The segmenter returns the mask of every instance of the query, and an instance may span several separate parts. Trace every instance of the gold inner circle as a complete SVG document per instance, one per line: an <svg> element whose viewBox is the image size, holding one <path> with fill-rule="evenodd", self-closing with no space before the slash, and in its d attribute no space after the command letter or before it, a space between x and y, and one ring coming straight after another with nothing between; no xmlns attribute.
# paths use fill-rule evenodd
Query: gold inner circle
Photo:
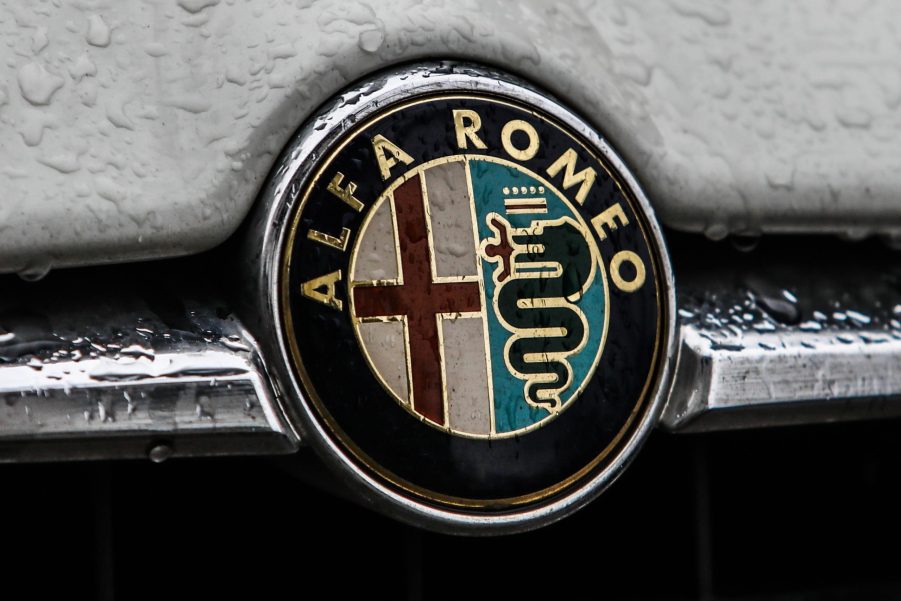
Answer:
<svg viewBox="0 0 901 601"><path fill-rule="evenodd" d="M361 225L350 255L348 286L350 292L348 299L357 343L370 368L384 390L407 411L430 426L455 435L475 439L503 439L523 435L547 424L561 414L576 401L593 376L599 363L605 345L609 323L609 291L605 268L594 238L583 218L568 199L552 184L540 176L511 161L483 155L458 154L429 161L410 170L390 184L372 205ZM419 414L403 399L398 397L379 372L363 341L360 330L361 320L355 316L353 293L358 252L371 218L382 202L389 202L390 194L402 183L434 166L454 161L468 162L473 160L479 160L497 163L520 170L541 183L547 190L556 195L578 221L583 234L588 242L600 275L599 282L604 292L604 314L602 337L591 366L579 386L569 394L561 409L537 422L520 429L499 433L477 434L439 425ZM479 268L478 281L483 306L487 312L490 304L486 302L481 264ZM474 198L470 188L468 197ZM468 175L467 184L472 185Z"/></svg>

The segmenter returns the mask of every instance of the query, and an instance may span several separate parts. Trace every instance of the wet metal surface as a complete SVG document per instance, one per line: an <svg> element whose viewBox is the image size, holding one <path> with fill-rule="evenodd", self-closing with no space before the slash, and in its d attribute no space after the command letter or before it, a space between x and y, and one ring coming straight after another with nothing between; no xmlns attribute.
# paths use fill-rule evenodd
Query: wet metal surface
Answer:
<svg viewBox="0 0 901 601"><path fill-rule="evenodd" d="M690 244L672 251L681 260L679 310L681 341L676 380L662 421L667 427L680 430L705 430L892 416L901 414L901 270L897 265L897 254L874 245L848 243L830 239L805 238L789 241L769 240L768 247L747 255L717 248L715 244ZM702 264L690 260L699 255L708 259Z"/></svg>
<svg viewBox="0 0 901 601"><path fill-rule="evenodd" d="M294 448L277 413L272 409L271 389L265 377L255 341L217 297L166 264L146 264L139 269L109 268L57 273L36 284L4 277L6 294L0 301L0 461L117 457L148 457L157 462L170 456L285 451Z"/></svg>

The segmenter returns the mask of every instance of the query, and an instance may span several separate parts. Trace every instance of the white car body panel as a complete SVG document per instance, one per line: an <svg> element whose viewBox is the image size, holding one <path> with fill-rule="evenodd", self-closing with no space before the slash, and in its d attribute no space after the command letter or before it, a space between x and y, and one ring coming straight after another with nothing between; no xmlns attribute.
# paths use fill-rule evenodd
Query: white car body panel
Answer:
<svg viewBox="0 0 901 601"><path fill-rule="evenodd" d="M892 0L866 2L622 1L551 3L539 1L370 2L255 0L10 0L0 3L0 124L0 270L38 275L48 268L179 255L202 251L224 241L244 218L280 150L316 107L354 80L388 66L418 59L462 59L497 65L551 91L591 120L631 164L665 225L721 237L731 232L831 232L901 236L901 38L896 30L898 7Z"/></svg>

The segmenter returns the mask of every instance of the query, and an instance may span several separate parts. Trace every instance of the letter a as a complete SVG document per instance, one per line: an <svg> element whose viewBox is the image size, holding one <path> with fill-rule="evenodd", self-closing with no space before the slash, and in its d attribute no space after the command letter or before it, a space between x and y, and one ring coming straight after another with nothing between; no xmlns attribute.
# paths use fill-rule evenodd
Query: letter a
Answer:
<svg viewBox="0 0 901 601"><path fill-rule="evenodd" d="M302 284L301 289L302 295L312 300L319 302L337 310L341 311L343 307L342 301L336 297L336 283L342 280L341 270L339 270L310 280Z"/></svg>
<svg viewBox="0 0 901 601"><path fill-rule="evenodd" d="M372 138L373 147L383 181L389 179L391 168L399 162L406 164L412 163L414 159L400 148L380 134Z"/></svg>

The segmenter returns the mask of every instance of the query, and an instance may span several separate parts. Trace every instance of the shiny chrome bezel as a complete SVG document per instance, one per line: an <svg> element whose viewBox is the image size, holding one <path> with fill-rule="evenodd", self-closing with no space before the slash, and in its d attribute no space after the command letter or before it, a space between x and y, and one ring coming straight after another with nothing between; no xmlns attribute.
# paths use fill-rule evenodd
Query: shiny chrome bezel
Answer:
<svg viewBox="0 0 901 601"><path fill-rule="evenodd" d="M437 62L399 68L377 75L341 93L300 128L280 158L263 192L247 238L252 243L262 241L251 263L254 272L260 334L279 389L278 401L298 437L309 445L359 493L375 507L403 521L445 532L477 534L515 532L535 528L562 518L591 501L624 470L658 420L669 387L675 355L675 307L673 277L660 228L653 218L653 210L634 177L608 143L587 123L550 96L516 77L484 67L461 63ZM319 422L290 364L291 355L281 330L282 312L279 284L285 239L297 195L288 190L289 186L303 187L318 167L320 156L356 123L391 105L416 97L443 92L480 92L527 103L550 115L576 132L619 172L647 218L647 232L656 247L661 275L662 351L658 373L649 395L649 406L631 439L621 447L608 467L570 493L536 506L499 514L482 515L436 507L397 492L362 470L348 453L334 441L324 425Z"/></svg>

